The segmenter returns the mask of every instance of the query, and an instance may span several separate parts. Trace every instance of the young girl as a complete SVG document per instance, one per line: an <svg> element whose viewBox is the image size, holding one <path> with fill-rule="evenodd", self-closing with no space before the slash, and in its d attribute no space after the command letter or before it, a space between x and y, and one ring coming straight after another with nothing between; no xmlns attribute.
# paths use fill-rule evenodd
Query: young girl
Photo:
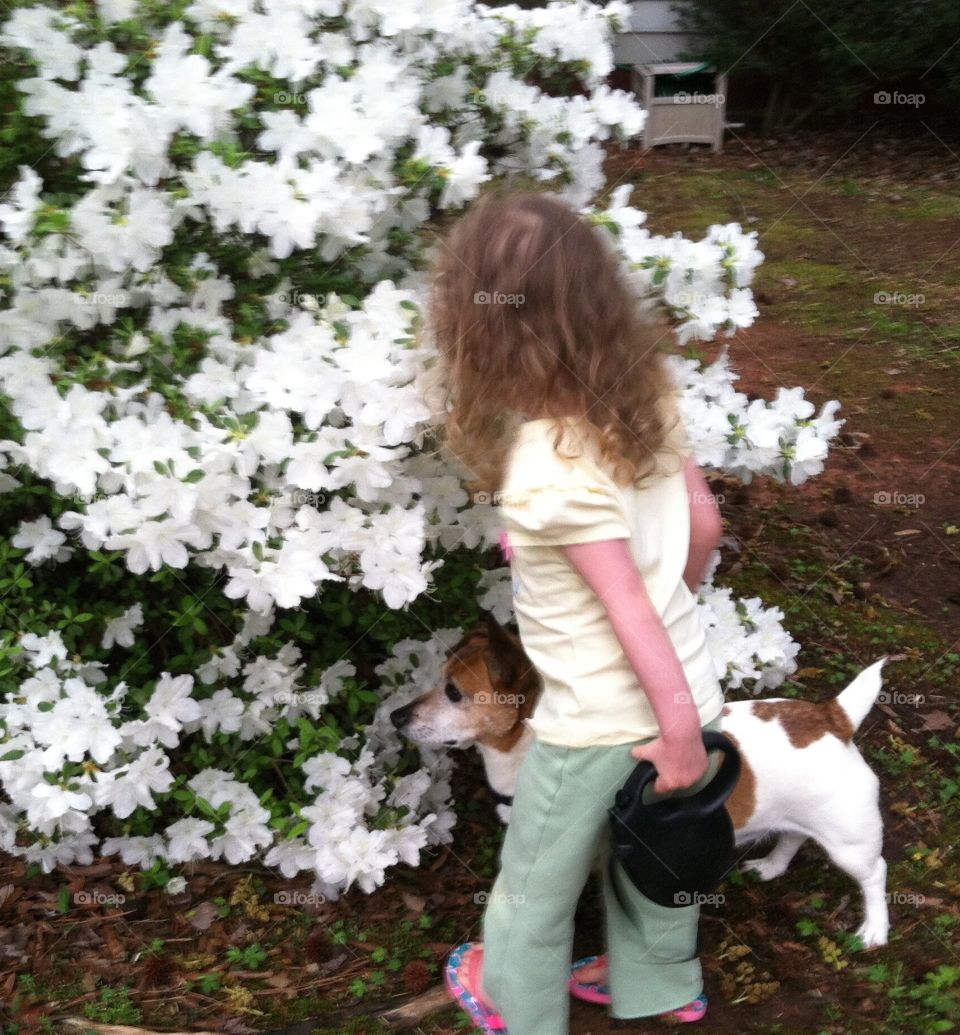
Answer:
<svg viewBox="0 0 960 1035"><path fill-rule="evenodd" d="M718 729L724 700L693 597L720 536L720 518L706 483L690 457L673 384L657 344L670 332L647 323L606 229L597 228L552 194L490 193L476 202L439 246L430 309L447 395L446 445L472 475L471 489L496 494L511 553L516 615L522 644L542 677L543 691L529 725L536 736L520 770L498 875L483 915L483 941L460 946L449 957L445 979L479 1029L519 1035L568 1035L569 993L609 1006L617 1019L660 1015L675 1020L697 1020L707 1009L697 945L699 904L666 908L647 899L621 874L602 870L607 954L571 964L574 911L596 855L607 851L608 807L639 759L650 759L659 774L647 799L695 793L713 777L721 756L703 750L702 728Z"/></svg>

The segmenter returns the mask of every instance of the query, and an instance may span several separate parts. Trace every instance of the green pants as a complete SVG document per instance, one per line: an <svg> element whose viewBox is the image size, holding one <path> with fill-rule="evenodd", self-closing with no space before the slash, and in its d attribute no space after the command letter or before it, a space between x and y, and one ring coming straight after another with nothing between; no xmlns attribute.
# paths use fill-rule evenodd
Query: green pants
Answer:
<svg viewBox="0 0 960 1035"><path fill-rule="evenodd" d="M637 762L630 753L634 746L656 739L652 737L615 746L567 747L535 740L520 768L511 817L501 849L499 874L488 896L483 919L483 994L503 1016L509 1035L568 1035L570 970L572 959L575 909L596 857L602 864L606 948L609 953L610 1014L617 1019L656 1015L687 1004L703 991L702 968L696 950L700 906L662 907L641 894L620 870L615 875L626 913L618 901L606 864L609 851L607 810ZM724 756L711 750L707 772L697 783L668 797L691 795L711 780ZM662 799L648 784L644 800ZM721 730L719 716L703 728Z"/></svg>

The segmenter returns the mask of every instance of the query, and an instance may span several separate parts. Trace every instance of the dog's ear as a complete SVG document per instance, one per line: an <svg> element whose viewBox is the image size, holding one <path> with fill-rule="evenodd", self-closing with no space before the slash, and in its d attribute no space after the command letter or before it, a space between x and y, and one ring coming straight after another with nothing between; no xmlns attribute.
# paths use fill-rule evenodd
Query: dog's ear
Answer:
<svg viewBox="0 0 960 1035"><path fill-rule="evenodd" d="M450 655L456 655L475 640L481 633L488 633L483 613L479 620L474 623L464 632L459 641L449 648Z"/></svg>
<svg viewBox="0 0 960 1035"><path fill-rule="evenodd" d="M488 635L488 649L486 653L486 663L492 681L508 687L512 686L518 678L523 658L516 645L503 628L489 612L484 617Z"/></svg>

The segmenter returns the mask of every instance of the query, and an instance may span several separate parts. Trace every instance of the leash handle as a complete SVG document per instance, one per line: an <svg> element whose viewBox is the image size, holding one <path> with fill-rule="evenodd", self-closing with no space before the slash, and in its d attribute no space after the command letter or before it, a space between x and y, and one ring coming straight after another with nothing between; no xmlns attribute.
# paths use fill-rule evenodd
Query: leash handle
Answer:
<svg viewBox="0 0 960 1035"><path fill-rule="evenodd" d="M645 805L642 800L644 790L658 775L655 766L647 760L640 761L617 794L614 808L609 811L612 819L618 820L622 827L625 823L621 814L635 812L641 808L652 811L658 818L658 823L684 822L693 817L701 817L715 814L732 792L740 777L741 767L740 753L731 740L720 732L713 730L703 730L702 737L706 751L720 750L723 754L722 763L710 781L694 794L683 797L672 794ZM617 869L626 876L625 869L614 865L617 861L615 848L619 843L611 825L608 829L607 847L608 851L607 875L620 908L632 921L636 922L622 896L617 881ZM629 847L629 837L635 836L631 831L623 848Z"/></svg>
<svg viewBox="0 0 960 1035"><path fill-rule="evenodd" d="M740 776L741 764L739 751L729 739L720 732L713 730L705 730L702 735L706 751L720 750L724 756L720 766L709 783L692 795L684 797L667 797L643 806L662 812L665 821L675 809L681 809L684 817L708 815L714 813L731 794ZM658 775L654 764L647 760L641 760L615 798L617 809L637 808L643 803L643 793L648 784L652 784Z"/></svg>

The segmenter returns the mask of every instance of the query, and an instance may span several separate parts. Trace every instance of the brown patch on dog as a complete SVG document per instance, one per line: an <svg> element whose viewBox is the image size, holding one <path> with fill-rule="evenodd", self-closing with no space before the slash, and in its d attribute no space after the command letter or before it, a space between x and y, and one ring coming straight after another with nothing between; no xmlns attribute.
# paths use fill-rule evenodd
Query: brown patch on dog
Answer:
<svg viewBox="0 0 960 1035"><path fill-rule="evenodd" d="M735 830L744 826L756 810L757 802L756 788L757 784L756 777L748 763L737 739L732 733L721 729L722 733L731 741L740 753L741 767L740 775L734 788L726 801L726 808L730 816Z"/></svg>
<svg viewBox="0 0 960 1035"><path fill-rule="evenodd" d="M721 712L721 716L725 716L729 715L730 711L728 705L724 705L724 706Z"/></svg>
<svg viewBox="0 0 960 1035"><path fill-rule="evenodd" d="M824 704L802 701L759 701L752 704L752 713L764 721L778 720L787 734L792 746L799 749L805 748L825 735L833 735L846 744L851 741L855 730L853 725L841 706L834 699Z"/></svg>

